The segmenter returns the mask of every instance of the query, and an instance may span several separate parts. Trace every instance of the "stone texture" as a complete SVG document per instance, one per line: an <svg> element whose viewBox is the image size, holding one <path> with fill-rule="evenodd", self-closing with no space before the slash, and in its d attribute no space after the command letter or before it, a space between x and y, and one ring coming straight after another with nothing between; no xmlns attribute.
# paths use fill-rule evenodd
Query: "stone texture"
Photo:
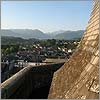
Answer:
<svg viewBox="0 0 100 100"><path fill-rule="evenodd" d="M5 81L1 84L1 98L4 99L26 99L30 98L30 94L33 94L34 96L33 91L35 90L42 87L49 86L50 86L52 81L53 73L59 69L64 63L56 63L52 64L48 64L44 65L32 66L28 65L30 66L25 67L21 70ZM38 95L39 97L39 94Z"/></svg>
<svg viewBox="0 0 100 100"><path fill-rule="evenodd" d="M78 99L95 99L99 98L99 67L98 69L99 63L99 45L98 47L99 41L99 2L98 0L94 0L94 3L90 18L88 25L85 30L83 38L82 38L80 43L75 52L72 56L60 69L55 72L53 78L48 98L59 98L57 99L64 98L62 99L68 98L73 99L71 98Z"/></svg>

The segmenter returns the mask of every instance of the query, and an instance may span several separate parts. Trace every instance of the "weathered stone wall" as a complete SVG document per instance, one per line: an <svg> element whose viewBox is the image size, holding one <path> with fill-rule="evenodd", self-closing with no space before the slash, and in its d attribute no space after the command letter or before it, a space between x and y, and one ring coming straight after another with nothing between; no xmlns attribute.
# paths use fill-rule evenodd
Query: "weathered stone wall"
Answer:
<svg viewBox="0 0 100 100"><path fill-rule="evenodd" d="M33 93L31 92L35 90L35 89L43 87L48 85L50 86L52 81L53 73L61 67L64 63L58 63L54 64L43 65L35 66L28 66L24 68L17 73L13 76L8 79L9 80L4 81L1 85L1 98L4 99L2 98L22 99L31 98L28 96L31 96L29 95Z"/></svg>
<svg viewBox="0 0 100 100"><path fill-rule="evenodd" d="M99 2L98 0L94 0L94 3L92 11L88 25L86 29L83 37L80 44L77 48L76 52L72 55L71 59L64 64L58 71L54 73L54 75L51 87L50 89L48 98L72 98L77 99L75 98L84 99L90 99L88 98L94 99L99 98L99 74L98 69L99 63L99 45L98 47L99 41Z"/></svg>

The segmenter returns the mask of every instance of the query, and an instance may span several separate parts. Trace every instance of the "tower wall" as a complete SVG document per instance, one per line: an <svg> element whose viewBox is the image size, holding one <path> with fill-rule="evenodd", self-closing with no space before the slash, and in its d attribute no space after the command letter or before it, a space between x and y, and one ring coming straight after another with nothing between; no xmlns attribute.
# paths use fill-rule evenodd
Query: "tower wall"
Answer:
<svg viewBox="0 0 100 100"><path fill-rule="evenodd" d="M99 64L99 29L99 0L94 0L94 4L93 7L88 24L84 33L84 35L77 49L70 59L58 70L54 74L54 75L51 86L49 93L48 99L49 98L75 98L86 99L91 98L91 99L95 98L99 98L99 68L98 70Z"/></svg>

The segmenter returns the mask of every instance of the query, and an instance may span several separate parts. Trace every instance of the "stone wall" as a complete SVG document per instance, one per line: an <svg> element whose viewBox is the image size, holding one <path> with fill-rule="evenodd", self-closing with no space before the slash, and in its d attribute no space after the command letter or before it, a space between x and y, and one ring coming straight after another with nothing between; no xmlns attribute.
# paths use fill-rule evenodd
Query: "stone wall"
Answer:
<svg viewBox="0 0 100 100"><path fill-rule="evenodd" d="M54 75L51 87L50 89L48 98L68 98L73 99L71 98L78 99L87 99L92 98L90 99L95 99L99 98L99 74L98 70L99 62L99 45L98 47L99 41L99 2L98 0L94 0L94 3L90 18L88 25L86 29L83 37L76 51L72 56L58 71L54 73Z"/></svg>
<svg viewBox="0 0 100 100"><path fill-rule="evenodd" d="M24 99L31 98L28 96L31 96L29 95L33 93L31 92L35 90L35 89L43 87L48 85L50 86L52 81L53 73L59 69L64 63L56 63L54 64L43 65L35 66L28 66L24 68L14 75L7 80L2 83L1 86L1 97L2 99L6 98L15 99Z"/></svg>

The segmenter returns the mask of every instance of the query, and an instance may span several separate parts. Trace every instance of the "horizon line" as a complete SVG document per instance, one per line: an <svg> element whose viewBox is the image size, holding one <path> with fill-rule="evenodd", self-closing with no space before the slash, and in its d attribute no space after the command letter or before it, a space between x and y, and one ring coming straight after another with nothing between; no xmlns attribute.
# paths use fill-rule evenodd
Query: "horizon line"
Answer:
<svg viewBox="0 0 100 100"><path fill-rule="evenodd" d="M64 30L62 29L54 31L50 31L46 32L40 30L42 29L39 29L35 28L37 29L25 28L3 28L2 30L1 28L1 32L3 30L38 30L44 33L50 33L60 31L85 31L85 29L73 30Z"/></svg>

